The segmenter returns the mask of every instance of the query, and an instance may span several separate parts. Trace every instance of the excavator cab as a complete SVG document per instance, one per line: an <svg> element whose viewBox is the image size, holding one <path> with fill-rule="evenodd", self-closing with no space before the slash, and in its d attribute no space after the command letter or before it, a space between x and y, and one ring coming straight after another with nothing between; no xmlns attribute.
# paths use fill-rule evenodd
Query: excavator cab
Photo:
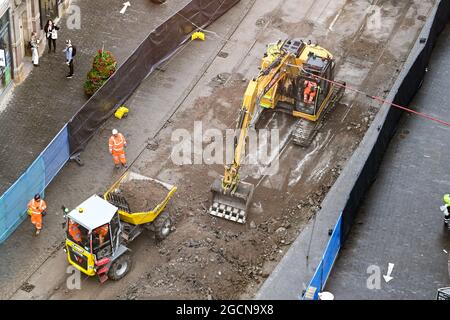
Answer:
<svg viewBox="0 0 450 320"><path fill-rule="evenodd" d="M340 101L345 91L345 82L340 81L334 82L335 64L333 59L327 51L316 46L311 46L306 49L308 51L303 53L305 60L301 68L301 71L297 79L297 85L295 101L292 112L293 116L298 119L292 134L292 142L296 145L303 147L308 147L321 127L326 114ZM309 81L317 84L317 92L310 103L310 101L305 102L305 88L304 83Z"/></svg>
<svg viewBox="0 0 450 320"><path fill-rule="evenodd" d="M320 115L321 109L320 107L324 104L324 100L328 97L332 86L330 82L324 79L334 79L334 71L335 67L334 62L330 59L317 56L312 52L309 53L307 61L303 64L302 71L297 80L297 94L295 107L293 112L296 117L310 118L312 121L316 121Z"/></svg>

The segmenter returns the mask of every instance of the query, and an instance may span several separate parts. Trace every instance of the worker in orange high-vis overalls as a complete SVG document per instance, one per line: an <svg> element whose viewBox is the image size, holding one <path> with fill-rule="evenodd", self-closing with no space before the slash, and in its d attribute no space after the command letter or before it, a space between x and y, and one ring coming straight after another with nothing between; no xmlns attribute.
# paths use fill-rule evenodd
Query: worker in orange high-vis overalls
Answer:
<svg viewBox="0 0 450 320"><path fill-rule="evenodd" d="M125 150L125 148L127 144L126 140L122 133L119 133L118 130L114 129L112 131L112 135L109 140L109 152L112 154L114 162L116 168L119 168L119 162L121 163L123 167L127 168Z"/></svg>
<svg viewBox="0 0 450 320"><path fill-rule="evenodd" d="M309 104L313 103L315 97L317 93L317 85L315 82L307 80L305 80L304 84L305 88L304 93L304 102L305 104Z"/></svg>
<svg viewBox="0 0 450 320"><path fill-rule="evenodd" d="M80 230L78 224L76 223L71 220L69 220L69 225L68 230L70 235L75 242L80 243L81 243L82 239Z"/></svg>
<svg viewBox="0 0 450 320"><path fill-rule="evenodd" d="M99 241L100 246L103 245L105 239L108 234L109 230L109 228L108 224L106 224L94 230L94 234L97 235L98 235Z"/></svg>
<svg viewBox="0 0 450 320"><path fill-rule="evenodd" d="M36 194L32 200L28 203L28 210L31 216L31 222L35 225L36 231L35 235L39 235L40 232L42 228L42 217L46 214L45 209L46 211L46 205L45 201L41 198L39 194Z"/></svg>

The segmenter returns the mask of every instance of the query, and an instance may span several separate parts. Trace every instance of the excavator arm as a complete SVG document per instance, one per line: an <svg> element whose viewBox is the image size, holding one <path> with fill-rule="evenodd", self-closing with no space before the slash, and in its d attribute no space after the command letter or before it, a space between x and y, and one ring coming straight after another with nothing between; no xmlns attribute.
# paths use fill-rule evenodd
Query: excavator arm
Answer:
<svg viewBox="0 0 450 320"><path fill-rule="evenodd" d="M262 110L260 103L261 99L276 85L286 77L289 64L293 58L290 54L279 51L278 54L274 54L273 60L269 66L260 71L259 76L250 81L245 92L243 102L236 126L236 134L234 142L234 156L233 161L230 166L225 166L224 176L214 182L211 188L213 195L213 201L209 214L245 224L247 209L253 193L254 187L252 184L241 181L239 175L242 159L245 154L246 143L249 129L257 123Z"/></svg>
<svg viewBox="0 0 450 320"><path fill-rule="evenodd" d="M222 188L224 193L236 191L237 186L239 182L239 171L244 153L246 141L252 120L255 115L256 104L257 82L256 80L252 80L249 84L245 93L243 105L240 112L235 131L236 136L234 142L234 155L232 164L229 166L225 166L225 171L224 176L222 179Z"/></svg>

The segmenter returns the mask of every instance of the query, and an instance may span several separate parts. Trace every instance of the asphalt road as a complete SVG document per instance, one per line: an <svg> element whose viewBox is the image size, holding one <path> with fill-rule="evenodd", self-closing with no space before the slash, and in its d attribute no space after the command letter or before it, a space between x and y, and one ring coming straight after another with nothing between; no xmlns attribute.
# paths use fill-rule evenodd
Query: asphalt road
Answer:
<svg viewBox="0 0 450 320"><path fill-rule="evenodd" d="M325 289L333 293L336 299L434 299L438 288L450 285L447 263L450 246L450 231L444 228L443 217L439 209L443 193L450 192L450 173L448 169L450 128L420 117L407 115L403 119L387 151L376 181L369 192L356 219L354 228L339 257ZM448 106L450 81L450 25L444 32L435 48L423 86L411 105L412 108L449 122ZM380 289L369 289L367 285L368 279L377 267L381 269ZM387 284L382 275L386 275L389 262L394 264L392 279ZM372 277L368 283L376 283ZM374 268L369 274L368 267Z"/></svg>

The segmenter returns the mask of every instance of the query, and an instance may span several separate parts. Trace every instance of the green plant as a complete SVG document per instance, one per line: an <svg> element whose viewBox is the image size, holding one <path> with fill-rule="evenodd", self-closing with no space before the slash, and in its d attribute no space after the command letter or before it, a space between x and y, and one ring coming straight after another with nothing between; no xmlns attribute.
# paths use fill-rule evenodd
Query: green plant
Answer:
<svg viewBox="0 0 450 320"><path fill-rule="evenodd" d="M87 79L84 85L85 92L88 96L92 96L112 75L116 70L117 62L116 60L110 51L99 50L93 60L92 68L87 75Z"/></svg>

